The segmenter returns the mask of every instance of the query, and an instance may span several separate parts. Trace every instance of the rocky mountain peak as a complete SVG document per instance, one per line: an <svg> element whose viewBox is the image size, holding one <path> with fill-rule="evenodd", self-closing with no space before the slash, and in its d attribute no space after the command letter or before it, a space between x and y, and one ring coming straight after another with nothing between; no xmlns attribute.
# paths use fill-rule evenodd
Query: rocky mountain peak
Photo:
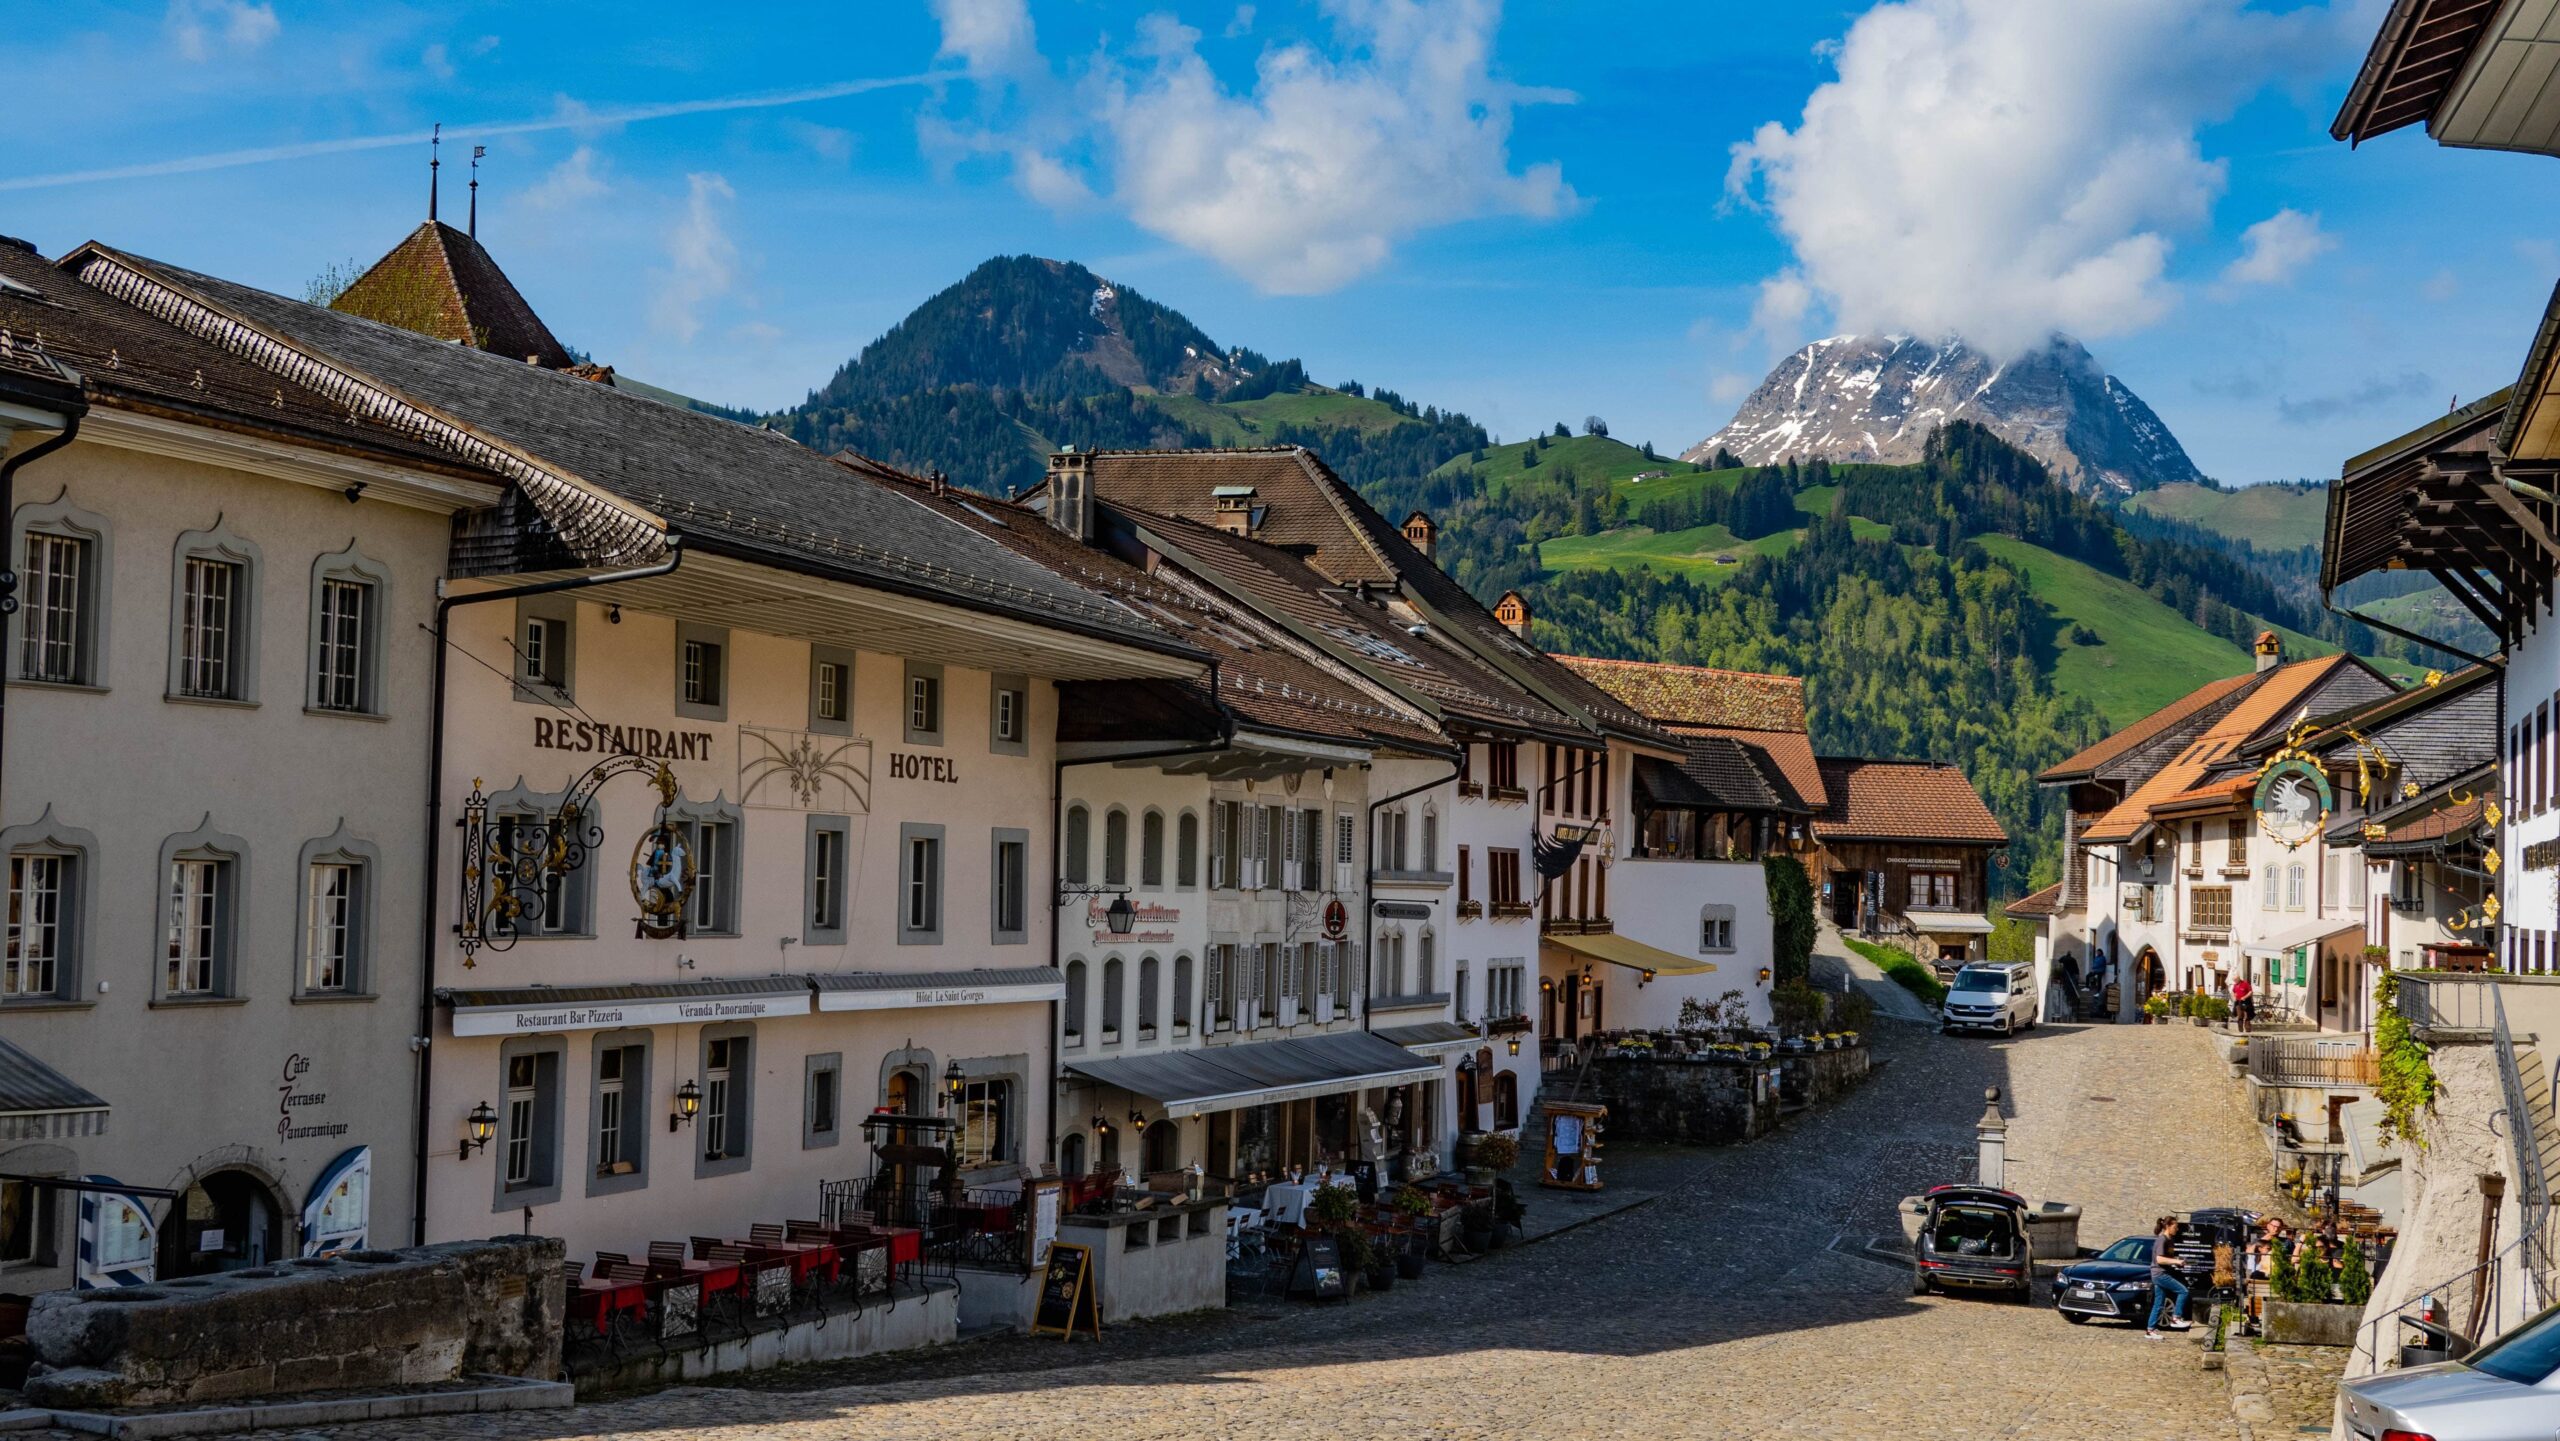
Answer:
<svg viewBox="0 0 2560 1441"><path fill-rule="evenodd" d="M2057 335L2045 346L2004 363L1957 340L1936 343L1905 336L1850 336L1815 341L1782 361L1744 402L1732 421L1684 453L1684 459L1707 460L1723 450L1752 465L1795 458L1886 463L1918 462L1930 431L1953 420L1972 420L2038 458L2063 482L2085 492L2124 494L2203 477L2158 415L2075 340Z"/></svg>

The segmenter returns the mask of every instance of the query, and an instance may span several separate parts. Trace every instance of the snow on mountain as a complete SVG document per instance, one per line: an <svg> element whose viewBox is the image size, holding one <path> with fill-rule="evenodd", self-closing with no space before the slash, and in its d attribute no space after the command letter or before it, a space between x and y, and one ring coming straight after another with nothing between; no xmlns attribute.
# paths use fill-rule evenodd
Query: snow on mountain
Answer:
<svg viewBox="0 0 2560 1441"><path fill-rule="evenodd" d="M2203 478L2159 416L2075 341L2058 335L2044 348L2003 363L1956 341L1936 344L1901 336L1839 336L1813 342L1781 362L1746 400L1729 423L1684 453L1683 459L1705 461L1724 449L1749 464L1778 463L1790 457L1889 463L1917 462L1931 430L1958 418L1979 423L2042 460L2062 481L2084 491L2127 494L2172 482Z"/></svg>

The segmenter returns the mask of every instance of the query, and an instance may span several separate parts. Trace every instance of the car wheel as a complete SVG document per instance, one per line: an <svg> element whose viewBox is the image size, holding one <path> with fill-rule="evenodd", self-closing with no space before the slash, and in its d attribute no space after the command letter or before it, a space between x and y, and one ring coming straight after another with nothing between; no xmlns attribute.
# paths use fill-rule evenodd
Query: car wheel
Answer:
<svg viewBox="0 0 2560 1441"><path fill-rule="evenodd" d="M1915 1274L1912 1284L1912 1295L1917 1296L1924 1296L1930 1294L1933 1288L1931 1282L1925 1275Z"/></svg>

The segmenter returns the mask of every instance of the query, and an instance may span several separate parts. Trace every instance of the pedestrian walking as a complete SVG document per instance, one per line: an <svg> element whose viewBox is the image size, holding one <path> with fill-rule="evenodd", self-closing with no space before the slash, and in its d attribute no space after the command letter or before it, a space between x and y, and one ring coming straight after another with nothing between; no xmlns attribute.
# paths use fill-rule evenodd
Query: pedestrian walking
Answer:
<svg viewBox="0 0 2560 1441"><path fill-rule="evenodd" d="M2244 1035L2250 1032L2254 1018L2255 1006L2254 987L2246 977L2242 976L2233 983L2231 990L2239 1031Z"/></svg>
<svg viewBox="0 0 2560 1441"><path fill-rule="evenodd" d="M2160 1339L2161 1319L2164 1308L2170 1311L2170 1330L2181 1331L2192 1329L2184 1314L2190 1298L2189 1289L2177 1275L2178 1263L2172 1246L2179 1225L2173 1216L2161 1216L2156 1223L2151 1254L2152 1303L2145 1334L2147 1339Z"/></svg>

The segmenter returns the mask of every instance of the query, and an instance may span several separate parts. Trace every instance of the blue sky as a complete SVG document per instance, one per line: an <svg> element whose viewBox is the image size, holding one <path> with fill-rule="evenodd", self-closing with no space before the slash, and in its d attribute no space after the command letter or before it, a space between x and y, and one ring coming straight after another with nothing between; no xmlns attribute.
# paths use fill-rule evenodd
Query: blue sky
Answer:
<svg viewBox="0 0 2560 1441"><path fill-rule="evenodd" d="M60 6L4 0L14 44L12 119L0 139L0 228L56 254L88 237L293 294L329 263L371 260L424 216L426 126L447 125L445 217L461 217L470 144L485 144L482 237L564 340L647 380L738 405L787 405L931 293L997 252L1070 257L1187 313L1214 337L1469 413L1506 437L1597 412L1623 437L1677 448L1712 431L1770 362L1804 340L1850 327L2014 337L2067 325L2165 417L2207 471L2232 482L2333 474L2343 457L2511 379L2560 266L2547 159L2446 151L2407 131L2351 153L2325 130L2377 18L2378 0L2248 6L2239 0L1916 0L1881 6L1400 0L1120 5L1081 0L911 0L737 10L709 25L702 6L240 3Z"/></svg>

